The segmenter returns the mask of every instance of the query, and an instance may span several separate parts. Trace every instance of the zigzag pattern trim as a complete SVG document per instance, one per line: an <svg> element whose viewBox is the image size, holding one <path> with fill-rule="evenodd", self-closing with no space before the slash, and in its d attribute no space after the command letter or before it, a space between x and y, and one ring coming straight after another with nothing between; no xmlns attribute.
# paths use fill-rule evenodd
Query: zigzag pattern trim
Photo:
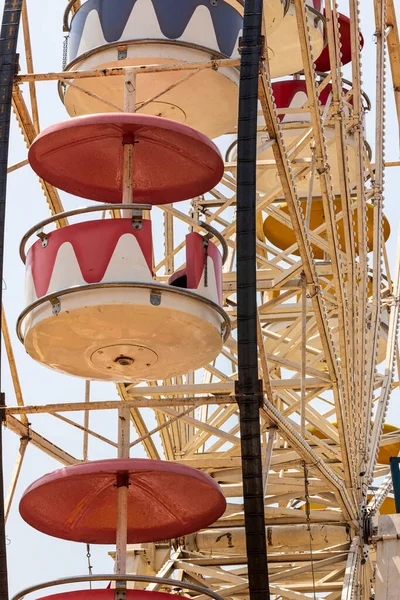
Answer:
<svg viewBox="0 0 400 600"><path fill-rule="evenodd" d="M112 43L131 40L144 40L157 39L186 42L205 47L229 57L237 53L237 43L242 31L243 19L239 12L229 4L220 0L216 6L212 6L208 0L118 0L118 7L116 11L115 0L87 0L75 15L71 23L70 46L70 61L93 48Z"/></svg>
<svg viewBox="0 0 400 600"><path fill-rule="evenodd" d="M124 234L119 239L104 272L93 273L91 269L88 273L80 263L72 242L65 242L60 245L55 256L54 260L49 260L45 268L35 269L34 260L28 255L26 274L26 302L30 303L47 294L58 290L88 283L114 281L138 281L149 282L153 280L152 276L142 251L134 235Z"/></svg>
<svg viewBox="0 0 400 600"><path fill-rule="evenodd" d="M64 242L58 249L54 261L49 262L47 272L40 270L34 275L32 267L32 260L28 260L25 275L25 298L26 306L49 293L92 282L94 278L99 282L128 281L152 282L153 278L141 249L135 237L126 233L121 237L116 245L103 276L93 278L90 273L86 273L80 264L72 243ZM205 297L209 298L215 302L219 303L219 293L215 271L214 260L209 256L207 261L208 271L208 282L206 287L204 279L204 269L197 287L193 290Z"/></svg>

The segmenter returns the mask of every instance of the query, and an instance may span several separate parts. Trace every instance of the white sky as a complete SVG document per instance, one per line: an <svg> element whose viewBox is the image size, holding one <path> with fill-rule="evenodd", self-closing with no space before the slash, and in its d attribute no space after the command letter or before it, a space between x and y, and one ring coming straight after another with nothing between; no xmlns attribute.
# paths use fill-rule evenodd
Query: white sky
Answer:
<svg viewBox="0 0 400 600"><path fill-rule="evenodd" d="M9 327L14 339L14 347L25 403L30 404L63 401L79 401L84 399L84 381L60 375L42 367L29 358L14 334L16 320L24 305L24 268L19 258L18 249L20 238L33 224L48 216L48 210L36 177L28 166L10 175L8 183L4 301ZM45 473L59 467L57 463L29 445L13 506L7 526L10 596L21 589L41 581L87 572L86 547L44 536L24 523L18 514L18 502L23 491L30 483ZM62 17L66 2L62 0L28 0L34 63L36 72L61 71L63 38ZM362 0L362 30L366 41L363 54L364 76L364 87L374 106L375 90L374 66L375 60L373 0ZM31 418L32 426L74 455L81 456L82 435L54 418L39 415ZM399 168L387 169L385 211L393 232L387 245L392 268L394 263L400 210L399 193ZM43 127L67 118L66 112L59 98L56 82L44 82L37 85L41 123ZM399 160L399 140L393 97L389 82L386 154L388 161ZM18 448L18 438L12 433L4 431L4 446L5 489L8 485ZM27 151L13 118L9 165L26 159ZM107 555L108 548L92 546L92 563L96 573L113 571L113 563ZM116 419L114 411L104 416L91 414L92 422L111 437L116 439ZM97 400L117 398L114 384L92 384L92 398ZM109 458L115 456L114 449L99 442L90 441L90 458ZM16 404L6 359L3 354L3 387L9 404ZM392 396L387 421L400 426L399 395L397 391ZM374 111L367 116L367 140L374 148ZM61 194L66 208L81 206L86 203ZM348 15L347 1L339 0L339 8ZM25 72L22 46L21 48L21 71ZM144 456L137 445L134 456ZM24 87L25 99L29 98L28 88ZM2 14L4 1L0 0L0 10ZM114 434L110 433L110 428L114 428Z"/></svg>

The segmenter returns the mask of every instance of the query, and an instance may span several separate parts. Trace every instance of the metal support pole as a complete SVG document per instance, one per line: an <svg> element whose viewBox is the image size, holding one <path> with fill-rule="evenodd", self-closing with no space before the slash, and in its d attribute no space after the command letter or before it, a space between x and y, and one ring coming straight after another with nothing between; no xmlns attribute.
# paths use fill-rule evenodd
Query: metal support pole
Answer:
<svg viewBox="0 0 400 600"><path fill-rule="evenodd" d="M270 468L273 449L274 444L277 431L277 427L272 425L269 429L268 441L266 449L263 473L263 481L264 495L266 495L267 489L268 480L268 476Z"/></svg>
<svg viewBox="0 0 400 600"><path fill-rule="evenodd" d="M132 113L136 112L136 71L130 69L126 69L124 73L124 112Z"/></svg>
<svg viewBox="0 0 400 600"><path fill-rule="evenodd" d="M89 426L89 412L87 409L84 414L84 424L85 432L84 430L83 449L83 460L86 461L88 460L88 448L89 436L88 432ZM86 380L85 383L85 404L90 403L90 381Z"/></svg>
<svg viewBox="0 0 400 600"><path fill-rule="evenodd" d="M128 499L129 473L120 472L117 476L118 499L117 514L117 527L116 548L115 573L119 575L126 574L127 538L128 516ZM129 407L121 406L118 413L118 459L125 459L129 458L130 442L130 412ZM116 585L115 600L124 600L126 593L126 582L121 581Z"/></svg>
<svg viewBox="0 0 400 600"><path fill-rule="evenodd" d="M133 156L134 144L132 140L132 143L128 142L124 143L123 150L124 150L123 157L123 193L122 204L131 204L133 201ZM126 210L123 212L124 216L129 217L133 211Z"/></svg>
<svg viewBox="0 0 400 600"><path fill-rule="evenodd" d="M133 165L134 139L124 141L123 168L123 195L122 204L129 204L133 202ZM125 71L124 94L124 112L134 113L136 106L136 73L129 70ZM128 218L132 215L132 211L125 211L122 212L124 217Z"/></svg>
<svg viewBox="0 0 400 600"><path fill-rule="evenodd" d="M28 436L25 438L21 438L20 443L19 449L15 465L10 484L5 501L5 522L6 524L9 515L16 488L20 474L22 465L29 440Z"/></svg>
<svg viewBox="0 0 400 600"><path fill-rule="evenodd" d="M302 315L301 328L302 333L301 356L301 408L300 412L301 420L301 435L305 438L306 428L306 366L307 368L306 359L307 328L307 289L304 284L302 291L301 298Z"/></svg>
<svg viewBox="0 0 400 600"><path fill-rule="evenodd" d="M260 418L260 407L263 396L258 376L257 314L256 255L256 181L258 82L261 53L264 41L261 35L263 2L259 0L246 0L244 7L243 35L240 46L241 54L239 100L237 175L237 299L238 347L238 380L236 384L236 392L240 416L240 425L243 491L250 600L270 600L266 544L264 512L264 492L261 453Z"/></svg>
<svg viewBox="0 0 400 600"><path fill-rule="evenodd" d="M0 91L0 284L3 278L4 238L6 206L7 167L13 82L18 66L17 45L22 6L22 0L5 0L0 38L0 70L1 74ZM2 426L4 415L2 410L0 421L0 596L1 600L8 600L8 585L4 512L3 456L2 435ZM0 285L0 309L2 309L2 285ZM0 380L0 392L3 387Z"/></svg>

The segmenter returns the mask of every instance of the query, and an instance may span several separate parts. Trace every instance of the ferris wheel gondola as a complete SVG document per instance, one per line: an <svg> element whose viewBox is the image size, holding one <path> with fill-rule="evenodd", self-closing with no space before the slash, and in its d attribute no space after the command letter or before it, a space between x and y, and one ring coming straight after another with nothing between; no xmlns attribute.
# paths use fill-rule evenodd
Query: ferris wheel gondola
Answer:
<svg viewBox="0 0 400 600"><path fill-rule="evenodd" d="M176 69L141 74L137 94L137 112L166 117L189 125L213 138L236 129L239 73L235 65L212 69L198 69L190 75L184 69L184 63L199 63L222 58L239 59L239 41L242 32L243 20L240 5L224 1L186 0L170 3L160 0L132 0L124 5L124 10L114 11L114 0L87 0L75 14L70 24L66 17L66 28L70 30L69 62L65 69L72 73L77 70L96 70L143 65L176 63ZM269 0L266 15L271 74L275 77L291 74L301 69L300 45L293 2L283 2L279 0ZM63 101L70 116L122 110L124 102L124 78L120 75L109 77L97 77L81 80L79 86L66 84L62 92ZM309 25L315 56L320 56L324 45L324 26L320 0L306 0Z"/></svg>
<svg viewBox="0 0 400 600"><path fill-rule="evenodd" d="M79 118L47 128L37 139L29 152L31 165L41 177L68 192L98 201L110 200L112 206L121 206L125 218L97 220L74 224L45 234L39 231L40 239L31 246L26 257L26 308L19 320L19 334L28 353L36 360L58 371L85 378L114 381L125 381L161 379L197 368L213 359L220 351L229 333L229 320L222 306L222 255L212 240L194 231L186 237L186 269L164 284L154 280L152 268L152 239L151 220L142 214L152 206L183 200L206 191L218 183L223 173L222 159L214 144L203 135L185 125L151 116L113 113ZM169 169L159 168L165 161Z"/></svg>

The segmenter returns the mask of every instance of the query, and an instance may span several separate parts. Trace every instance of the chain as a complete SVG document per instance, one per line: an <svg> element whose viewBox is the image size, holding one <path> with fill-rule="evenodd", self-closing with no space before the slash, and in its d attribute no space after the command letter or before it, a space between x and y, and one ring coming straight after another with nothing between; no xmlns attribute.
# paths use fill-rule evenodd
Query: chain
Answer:
<svg viewBox="0 0 400 600"><path fill-rule="evenodd" d="M204 286L208 288L208 255L209 241L206 236L203 238L204 256Z"/></svg>
<svg viewBox="0 0 400 600"><path fill-rule="evenodd" d="M63 44L62 67L63 72L66 68L68 59L68 50L69 40L69 36L67 33L64 37Z"/></svg>
<svg viewBox="0 0 400 600"><path fill-rule="evenodd" d="M89 576L92 576L93 572L93 568L90 558L91 560L90 544L86 544L86 548L87 552L86 557L87 557L88 567ZM92 588L92 583L91 581L89 582L90 588L91 590Z"/></svg>

